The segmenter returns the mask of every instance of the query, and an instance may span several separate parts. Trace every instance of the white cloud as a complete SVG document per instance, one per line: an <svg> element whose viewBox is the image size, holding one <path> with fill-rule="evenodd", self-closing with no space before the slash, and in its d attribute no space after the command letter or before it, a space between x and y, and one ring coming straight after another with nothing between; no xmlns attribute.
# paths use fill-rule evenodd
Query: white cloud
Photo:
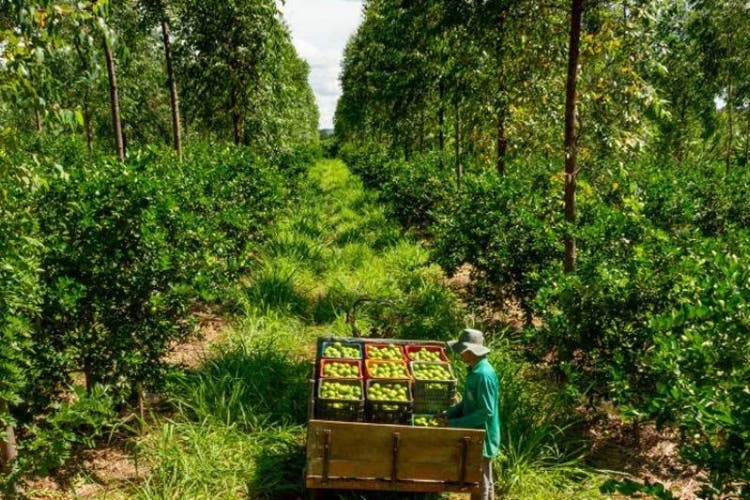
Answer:
<svg viewBox="0 0 750 500"><path fill-rule="evenodd" d="M362 0L287 0L280 8L291 31L293 41L299 55L309 62L311 70L309 80L320 110L320 128L332 128L335 106L341 91L338 79L343 51L348 40L361 22Z"/></svg>

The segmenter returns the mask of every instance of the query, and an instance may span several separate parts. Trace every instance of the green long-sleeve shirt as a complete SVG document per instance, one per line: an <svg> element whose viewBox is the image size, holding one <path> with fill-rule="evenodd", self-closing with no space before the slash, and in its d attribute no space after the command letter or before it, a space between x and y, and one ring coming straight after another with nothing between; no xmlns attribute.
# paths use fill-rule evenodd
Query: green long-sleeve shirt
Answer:
<svg viewBox="0 0 750 500"><path fill-rule="evenodd" d="M470 368L465 384L461 401L447 410L448 423L449 427L484 428L486 432L482 456L490 458L498 454L500 443L500 422L498 406L499 398L499 381L493 368L486 358L482 358L474 367Z"/></svg>

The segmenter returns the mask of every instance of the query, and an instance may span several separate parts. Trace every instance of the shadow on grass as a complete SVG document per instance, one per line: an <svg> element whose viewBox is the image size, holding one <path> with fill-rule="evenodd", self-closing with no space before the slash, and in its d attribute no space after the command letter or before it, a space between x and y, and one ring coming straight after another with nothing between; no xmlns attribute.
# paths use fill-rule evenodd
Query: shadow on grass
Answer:
<svg viewBox="0 0 750 500"><path fill-rule="evenodd" d="M235 425L246 431L305 423L307 415L308 381L310 374L309 363L294 358L270 341L253 346L245 343L226 348L197 371L188 374L176 384L176 403L194 419L200 421L206 419L228 425Z"/></svg>
<svg viewBox="0 0 750 500"><path fill-rule="evenodd" d="M278 436L264 441L261 445L261 450L256 459L256 466L254 475L248 486L248 498L257 499L280 500L291 500L305 497L304 480L304 470L306 458L305 439L304 434L300 433L296 435Z"/></svg>

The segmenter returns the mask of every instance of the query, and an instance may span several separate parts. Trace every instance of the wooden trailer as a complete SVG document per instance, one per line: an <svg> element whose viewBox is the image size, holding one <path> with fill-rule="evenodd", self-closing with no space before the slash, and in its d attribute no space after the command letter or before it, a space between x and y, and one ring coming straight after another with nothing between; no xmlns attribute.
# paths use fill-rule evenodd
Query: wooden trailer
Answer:
<svg viewBox="0 0 750 500"><path fill-rule="evenodd" d="M338 489L402 492L457 492L478 494L482 476L482 455L485 430L441 427L420 427L409 425L331 420L315 418L315 394L319 363L315 363L310 384L311 392L307 439L306 486L314 498L319 490ZM381 342L435 345L436 342L390 339L358 339L358 342Z"/></svg>

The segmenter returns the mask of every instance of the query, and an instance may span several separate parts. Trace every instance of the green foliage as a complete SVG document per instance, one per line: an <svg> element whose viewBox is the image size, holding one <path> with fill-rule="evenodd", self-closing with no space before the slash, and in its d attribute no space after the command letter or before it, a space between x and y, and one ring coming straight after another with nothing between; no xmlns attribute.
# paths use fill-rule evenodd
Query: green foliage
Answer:
<svg viewBox="0 0 750 500"><path fill-rule="evenodd" d="M90 448L103 439L122 428L122 424L117 422L115 408L115 398L105 386L96 385L87 390L79 386L73 387L67 401L55 402L45 415L28 426L26 430L28 436L23 445L20 457L22 470L38 474L48 474L53 470L65 465L74 454L84 448Z"/></svg>
<svg viewBox="0 0 750 500"><path fill-rule="evenodd" d="M730 241L706 240L694 248L679 265L671 288L668 292L669 305L649 320L649 327L653 331L655 347L648 355L645 363L655 372L658 392L650 401L649 412L661 419L678 423L682 438L682 453L689 460L709 470L715 492L732 492L734 481L740 481L745 495L750 481L750 453L750 396L747 389L747 381L750 377L747 361L750 355L750 344L746 334L748 326L747 312L750 302L749 272L745 263L750 253L747 232L735 235Z"/></svg>
<svg viewBox="0 0 750 500"><path fill-rule="evenodd" d="M38 369L47 381L63 380L71 370L83 369L88 384L107 383L128 398L137 383L157 384L162 377L162 358L170 342L188 333L184 320L187 306L196 299L221 300L226 289L250 266L250 253L287 197L287 181L280 171L243 150L211 151L200 147L189 151L184 163L178 167L171 156L152 151L133 156L127 163L81 160L77 167L51 185L38 202L40 226L47 249L43 262L46 295L37 345Z"/></svg>
<svg viewBox="0 0 750 500"><path fill-rule="evenodd" d="M648 480L643 484L627 479L620 481L612 479L605 482L599 489L604 493L619 493L633 498L637 494L646 494L650 497L662 500L673 500L675 497L669 490L665 489L663 485L659 483L652 484Z"/></svg>
<svg viewBox="0 0 750 500"><path fill-rule="evenodd" d="M555 228L555 202L530 184L511 177L499 178L493 174L480 176L467 178L461 190L447 207L435 228L434 257L450 274L466 262L472 266L472 274L487 296L515 297L519 300L530 321L531 303L542 283L542 272L559 259L559 245Z"/></svg>
<svg viewBox="0 0 750 500"><path fill-rule="evenodd" d="M0 187L0 401L12 405L20 403L20 392L28 381L27 372L31 345L32 323L38 315L42 294L39 265L43 249L34 210L33 198L36 190L43 185L43 179L28 165L17 163L3 152L0 152L0 174L5 181ZM0 416L1 422L13 422L11 415L3 412Z"/></svg>
<svg viewBox="0 0 750 500"><path fill-rule="evenodd" d="M415 157L408 162L396 160L380 167L386 172L393 174L379 186L380 199L389 207L389 214L405 227L426 228L435 222L436 213L456 195L455 185L450 178L450 173L440 166L436 155L425 155Z"/></svg>

